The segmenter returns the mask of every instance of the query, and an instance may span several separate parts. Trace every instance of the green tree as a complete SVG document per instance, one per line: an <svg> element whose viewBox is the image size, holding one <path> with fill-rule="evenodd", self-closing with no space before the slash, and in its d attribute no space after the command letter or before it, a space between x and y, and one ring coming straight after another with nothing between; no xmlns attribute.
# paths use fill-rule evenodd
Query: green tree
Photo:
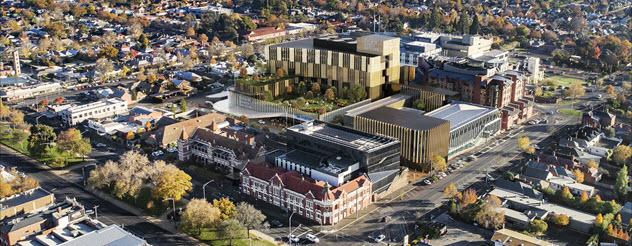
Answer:
<svg viewBox="0 0 632 246"><path fill-rule="evenodd" d="M246 231L245 229L237 220L233 219L229 219L222 222L219 227L219 233L223 239L228 239L229 241L229 245L232 245L233 239L237 239L244 238L245 236Z"/></svg>
<svg viewBox="0 0 632 246"><path fill-rule="evenodd" d="M457 23L456 28L459 33L466 34L469 32L470 26L470 18L467 12L468 11L462 11L460 15L459 19Z"/></svg>
<svg viewBox="0 0 632 246"><path fill-rule="evenodd" d="M29 138L29 151L37 155L42 156L45 152L45 148L49 146L57 140L57 136L52 127L45 125L40 124L32 126L30 130L31 134Z"/></svg>
<svg viewBox="0 0 632 246"><path fill-rule="evenodd" d="M152 192L153 196L162 200L170 198L174 199L178 201L189 191L193 190L192 189L191 177L186 173L173 165L168 165L163 168L156 178L155 185Z"/></svg>
<svg viewBox="0 0 632 246"><path fill-rule="evenodd" d="M615 180L614 190L617 195L619 195L619 197L624 198L628 191L629 187L629 183L628 170L627 165L623 165L623 166L617 173L616 182Z"/></svg>
<svg viewBox="0 0 632 246"><path fill-rule="evenodd" d="M83 139L81 133L78 129L72 128L67 130L60 133L57 139L57 145L60 150L67 152L75 156L84 156L88 154L92 151L91 145L88 139Z"/></svg>
<svg viewBox="0 0 632 246"><path fill-rule="evenodd" d="M179 105L181 112L185 112L187 109L187 103L185 99L182 99L179 104Z"/></svg>
<svg viewBox="0 0 632 246"><path fill-rule="evenodd" d="M537 235L541 235L545 233L548 229L548 225L545 221L537 219L535 219L531 221L528 226L528 231Z"/></svg>
<svg viewBox="0 0 632 246"><path fill-rule="evenodd" d="M236 207L235 207L234 203L227 198L223 197L219 199L214 199L212 203L214 207L216 207L220 210L221 214L221 219L223 220L227 220L233 217L236 211Z"/></svg>
<svg viewBox="0 0 632 246"><path fill-rule="evenodd" d="M357 84L355 84L350 88L349 95L350 93L349 98L352 102L358 102L363 100L366 99L367 95L365 88Z"/></svg>
<svg viewBox="0 0 632 246"><path fill-rule="evenodd" d="M478 34L480 30L480 25L479 18L481 18L477 15L474 15L472 22L472 24L470 26L469 33L472 34Z"/></svg>
<svg viewBox="0 0 632 246"><path fill-rule="evenodd" d="M426 106L424 101L420 99L418 99L413 102L413 107L420 110L425 110Z"/></svg>

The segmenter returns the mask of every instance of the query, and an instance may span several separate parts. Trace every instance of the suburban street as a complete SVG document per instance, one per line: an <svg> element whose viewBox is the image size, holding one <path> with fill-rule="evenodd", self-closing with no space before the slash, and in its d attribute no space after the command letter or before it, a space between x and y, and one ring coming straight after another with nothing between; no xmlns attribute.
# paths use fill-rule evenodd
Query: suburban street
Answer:
<svg viewBox="0 0 632 246"><path fill-rule="evenodd" d="M94 210L95 205L99 207L96 210L99 220L107 224L116 224L121 226L138 236L143 238L153 245L192 245L197 243L184 234L173 234L148 221L109 202L99 198L87 191L79 184L75 183L57 175L55 171L42 169L30 159L20 154L15 154L14 151L4 146L0 146L0 164L9 167L15 166L18 170L27 174L33 177L39 181L41 187L55 194L57 199L65 199L65 197L75 198L85 206L86 210Z"/></svg>

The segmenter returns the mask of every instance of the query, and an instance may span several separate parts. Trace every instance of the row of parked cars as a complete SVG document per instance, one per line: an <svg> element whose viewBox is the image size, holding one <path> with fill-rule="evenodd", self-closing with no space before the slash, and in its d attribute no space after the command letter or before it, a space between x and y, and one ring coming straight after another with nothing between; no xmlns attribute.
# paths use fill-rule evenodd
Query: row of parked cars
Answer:
<svg viewBox="0 0 632 246"><path fill-rule="evenodd" d="M313 243L319 243L320 241L318 237L310 233L306 233L308 234L305 234L305 239L310 242ZM301 240L302 239L298 236L291 234L289 237L289 241L292 243L299 243Z"/></svg>
<svg viewBox="0 0 632 246"><path fill-rule="evenodd" d="M458 161L449 165L445 172L439 172L434 175L423 180L422 183L426 185L431 185L432 183L447 177L447 175L463 167L464 167L464 165L462 161Z"/></svg>

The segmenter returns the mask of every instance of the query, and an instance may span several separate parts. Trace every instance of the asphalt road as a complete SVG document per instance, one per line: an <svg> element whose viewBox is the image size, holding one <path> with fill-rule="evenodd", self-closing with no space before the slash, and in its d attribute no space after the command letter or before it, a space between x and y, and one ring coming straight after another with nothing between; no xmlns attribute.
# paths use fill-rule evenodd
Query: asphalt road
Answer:
<svg viewBox="0 0 632 246"><path fill-rule="evenodd" d="M0 146L0 164L9 167L15 166L18 170L27 174L33 177L39 181L41 187L49 191L53 192L58 200L63 199L66 197L75 198L86 207L87 210L97 206L98 219L106 224L117 224L122 226L127 230L136 235L143 238L153 245L194 245L200 242L192 241L187 237L180 235L175 235L143 219L93 195L86 191L78 184L73 183L56 175L49 170L44 170L23 156L14 154L4 146Z"/></svg>

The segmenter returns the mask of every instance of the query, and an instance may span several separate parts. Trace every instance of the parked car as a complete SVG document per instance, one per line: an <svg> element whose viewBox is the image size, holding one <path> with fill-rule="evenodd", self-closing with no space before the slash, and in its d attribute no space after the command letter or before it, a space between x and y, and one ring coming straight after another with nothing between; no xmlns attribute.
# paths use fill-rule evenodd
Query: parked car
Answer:
<svg viewBox="0 0 632 246"><path fill-rule="evenodd" d="M160 150L156 151L155 151L151 153L151 156L156 157L164 154L164 152Z"/></svg>
<svg viewBox="0 0 632 246"><path fill-rule="evenodd" d="M314 243L319 243L319 238L316 236L312 234L308 233L307 235L306 233L306 239Z"/></svg>
<svg viewBox="0 0 632 246"><path fill-rule="evenodd" d="M369 237L372 239L376 242L378 243L383 241L386 237L384 234L380 234L374 237Z"/></svg>
<svg viewBox="0 0 632 246"><path fill-rule="evenodd" d="M96 143L96 145L95 146L99 148L105 147L108 146L102 143Z"/></svg>
<svg viewBox="0 0 632 246"><path fill-rule="evenodd" d="M278 227L282 227L283 225L280 221L276 220L273 220L268 223L273 227L278 228Z"/></svg>
<svg viewBox="0 0 632 246"><path fill-rule="evenodd" d="M425 185L430 185L433 183L428 179L424 179L423 182Z"/></svg>
<svg viewBox="0 0 632 246"><path fill-rule="evenodd" d="M297 243L300 242L300 238L298 236L291 234L289 237L289 241L293 243Z"/></svg>
<svg viewBox="0 0 632 246"><path fill-rule="evenodd" d="M172 153L177 152L178 149L176 147L172 147L165 150L169 153Z"/></svg>

